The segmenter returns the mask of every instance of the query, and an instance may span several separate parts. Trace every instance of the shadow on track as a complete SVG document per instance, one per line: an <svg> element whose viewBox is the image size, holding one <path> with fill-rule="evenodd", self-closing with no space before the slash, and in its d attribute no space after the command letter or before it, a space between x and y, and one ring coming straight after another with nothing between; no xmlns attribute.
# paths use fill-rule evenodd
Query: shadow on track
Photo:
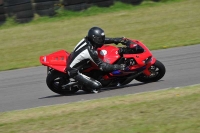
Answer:
<svg viewBox="0 0 200 133"><path fill-rule="evenodd" d="M103 92L110 91L118 89L120 89L128 87L141 86L139 85L149 84L147 83L132 83L134 84L130 84L122 86L118 86L112 87L102 88L101 93ZM81 95L85 95L90 94L88 95L92 94L91 95L94 93L88 93L84 91L81 90L73 94L65 95L59 95L59 94L43 97L37 99L55 98L58 97L73 96Z"/></svg>

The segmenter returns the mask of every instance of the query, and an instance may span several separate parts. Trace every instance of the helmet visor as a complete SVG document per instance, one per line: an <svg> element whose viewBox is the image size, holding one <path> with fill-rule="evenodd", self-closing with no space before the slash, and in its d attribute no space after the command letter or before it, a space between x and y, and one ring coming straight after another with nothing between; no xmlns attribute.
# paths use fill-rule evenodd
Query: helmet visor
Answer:
<svg viewBox="0 0 200 133"><path fill-rule="evenodd" d="M100 36L95 36L94 38L94 42L97 44L103 45L105 41L105 36L102 36L98 37Z"/></svg>

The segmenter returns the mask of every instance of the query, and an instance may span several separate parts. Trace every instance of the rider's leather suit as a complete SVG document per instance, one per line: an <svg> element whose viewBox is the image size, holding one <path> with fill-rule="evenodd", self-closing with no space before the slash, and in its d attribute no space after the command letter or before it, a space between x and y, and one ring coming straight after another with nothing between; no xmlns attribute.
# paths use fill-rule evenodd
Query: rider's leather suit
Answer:
<svg viewBox="0 0 200 133"><path fill-rule="evenodd" d="M73 78L81 84L86 86L92 89L93 90L98 90L102 87L101 83L94 79L83 74L79 72L82 67L82 63L83 64L89 60L96 64L102 71L112 71L121 69L122 66L117 64L113 65L110 64L102 61L103 60L99 59L97 51L88 40L87 37L85 37L76 45L73 51L70 55L67 62L67 68L66 70L71 78ZM114 43L116 43L116 41L114 41L114 38L106 38L105 40L105 44Z"/></svg>

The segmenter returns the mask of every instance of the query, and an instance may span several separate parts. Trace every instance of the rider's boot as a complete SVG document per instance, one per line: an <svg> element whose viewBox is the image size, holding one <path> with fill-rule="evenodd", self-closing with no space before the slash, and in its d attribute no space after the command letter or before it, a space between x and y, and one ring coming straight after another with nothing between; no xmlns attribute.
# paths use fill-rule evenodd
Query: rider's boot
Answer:
<svg viewBox="0 0 200 133"><path fill-rule="evenodd" d="M73 78L77 81L78 81L79 84L83 85L88 88L91 88L91 92L95 93L99 93L101 90L102 86L100 82L83 74L80 73Z"/></svg>

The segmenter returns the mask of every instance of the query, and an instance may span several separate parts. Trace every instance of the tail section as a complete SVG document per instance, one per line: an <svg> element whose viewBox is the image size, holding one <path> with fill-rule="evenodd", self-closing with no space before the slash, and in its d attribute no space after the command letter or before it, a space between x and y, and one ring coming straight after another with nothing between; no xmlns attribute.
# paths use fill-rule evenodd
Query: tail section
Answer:
<svg viewBox="0 0 200 133"><path fill-rule="evenodd" d="M42 56L40 56L40 61L42 65L50 67L59 71L64 72L64 71L66 68L66 62L70 54L71 53L69 53L64 50L60 50L60 51L55 52L48 55Z"/></svg>

